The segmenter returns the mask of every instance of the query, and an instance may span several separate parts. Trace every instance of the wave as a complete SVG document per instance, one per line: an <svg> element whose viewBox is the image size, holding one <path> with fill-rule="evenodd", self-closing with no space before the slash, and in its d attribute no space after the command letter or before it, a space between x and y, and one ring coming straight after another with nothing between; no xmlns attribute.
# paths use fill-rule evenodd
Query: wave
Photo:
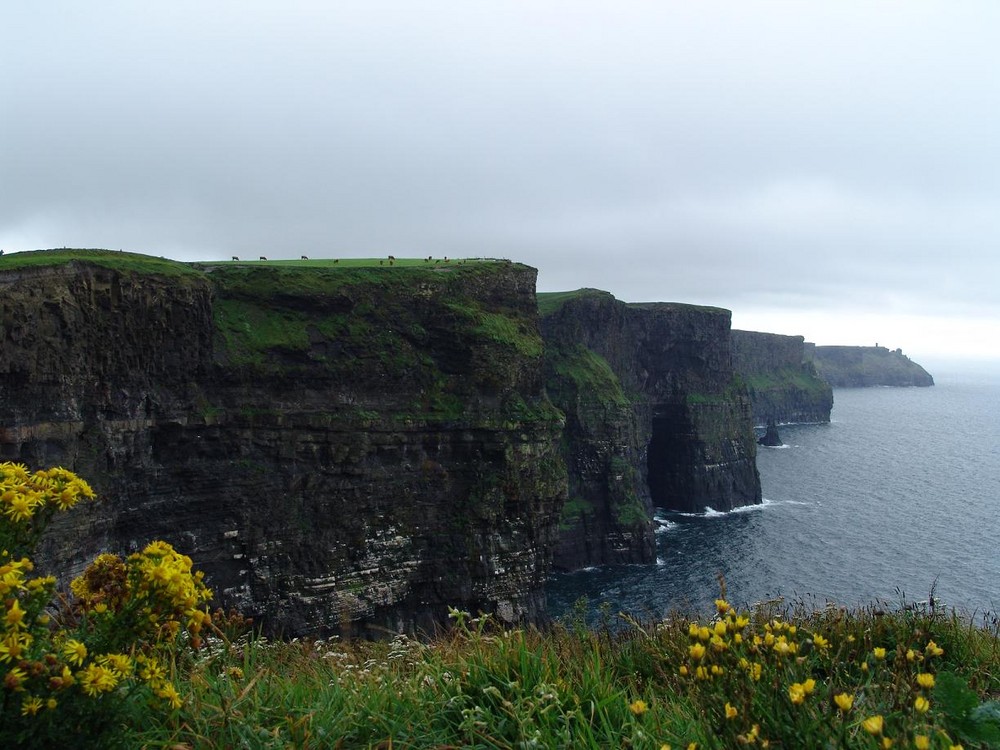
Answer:
<svg viewBox="0 0 1000 750"><path fill-rule="evenodd" d="M662 534L678 527L677 523L665 519L654 517L653 520L656 525L654 532L656 534Z"/></svg>
<svg viewBox="0 0 1000 750"><path fill-rule="evenodd" d="M733 515L761 511L772 506L787 505L811 505L807 502L791 500L774 501L764 497L761 502L762 503L736 507L728 511L720 511L716 510L710 506L706 506L704 511L700 513L686 512L670 512L670 516L675 516L691 518L721 518ZM664 522L659 519L654 519L661 523Z"/></svg>

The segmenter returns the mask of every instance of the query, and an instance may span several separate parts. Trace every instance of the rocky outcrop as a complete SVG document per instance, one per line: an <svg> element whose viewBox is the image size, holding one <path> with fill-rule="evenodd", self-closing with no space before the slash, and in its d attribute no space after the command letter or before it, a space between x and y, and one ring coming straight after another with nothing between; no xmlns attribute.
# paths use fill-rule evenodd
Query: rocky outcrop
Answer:
<svg viewBox="0 0 1000 750"><path fill-rule="evenodd" d="M569 498L563 514L555 565L569 569L587 564L650 560L654 553L650 518L652 508L702 512L706 506L719 510L760 502L760 487L755 462L756 451L747 396L733 372L729 341L730 313L722 309L673 304L625 304L604 291L584 290L572 293L540 295L541 327L546 344L546 373L550 396L567 417L563 448L570 480Z"/></svg>
<svg viewBox="0 0 1000 750"><path fill-rule="evenodd" d="M835 387L908 386L933 386L933 377L922 367L903 354L902 349L890 350L876 345L875 347L844 346L816 346L815 351L816 369L822 378Z"/></svg>
<svg viewBox="0 0 1000 750"><path fill-rule="evenodd" d="M493 612L503 621L537 620L544 607L544 584L566 494L566 468L558 449L563 417L546 398L534 294L535 270L513 263L481 263L434 268L366 268L198 267L117 253L79 253L67 263L58 254L0 260L0 457L37 467L62 464L89 478L105 502L75 511L55 525L42 550L44 565L73 573L101 549L129 551L156 537L172 542L204 569L221 605L239 607L274 631L297 635L424 628L445 620L448 605Z"/></svg>
<svg viewBox="0 0 1000 750"><path fill-rule="evenodd" d="M767 424L764 434L758 438L758 444L767 447L778 447L784 444L775 423L772 421Z"/></svg>
<svg viewBox="0 0 1000 750"><path fill-rule="evenodd" d="M829 422L833 401L832 388L818 375L812 360L814 345L805 342L802 336L793 336L737 330L732 331L733 365L746 384L752 406L754 424L761 426L771 423L800 423Z"/></svg>

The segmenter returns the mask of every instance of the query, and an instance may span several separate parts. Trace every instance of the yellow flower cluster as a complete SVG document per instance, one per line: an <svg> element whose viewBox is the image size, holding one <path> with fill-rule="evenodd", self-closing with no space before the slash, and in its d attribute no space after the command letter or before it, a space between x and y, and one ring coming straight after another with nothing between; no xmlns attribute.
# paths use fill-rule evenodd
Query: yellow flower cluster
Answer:
<svg viewBox="0 0 1000 750"><path fill-rule="evenodd" d="M904 651L873 644L867 652L858 648L863 645L853 634L837 638L829 633L810 632L779 617L761 618L739 613L723 599L716 601L717 616L707 623L693 621L687 625L688 643L675 672L683 680L689 680L689 694L703 696L709 711L719 717L719 726L734 727L725 741L733 746L768 745L765 733L783 734L781 728L769 724L770 717L753 716L755 706L761 705L759 691L774 691L774 701L787 701L787 716L801 722L804 732L818 721L828 723L831 738L857 732L875 737L880 747L886 748L899 740L889 737L890 727L913 726L906 741L920 748L931 734L946 735L932 724L930 698L923 693L935 687L935 676L929 671L909 672L908 663L924 665L945 652L932 640ZM913 688L902 696L909 707L905 723L902 716L854 716L859 699L870 704L872 684L899 685L899 681L888 677L893 668L902 669Z"/></svg>
<svg viewBox="0 0 1000 750"><path fill-rule="evenodd" d="M144 637L171 639L177 636L183 626L191 636L192 643L196 648L200 643L201 632L211 621L206 605L213 593L203 584L203 572L194 570L190 557L178 553L166 542L154 541L140 553L134 553L124 560L115 555L101 554L70 586L82 609L91 616L111 618L129 616L135 631Z"/></svg>
<svg viewBox="0 0 1000 750"><path fill-rule="evenodd" d="M206 604L212 595L189 557L179 554L167 542L155 542L124 560L113 554L101 554L70 587L77 601L53 605L57 583L53 576L31 577L33 562L20 551L29 552L53 512L69 510L82 498L94 499L92 487L68 470L57 468L30 473L22 464L0 462L0 701L7 706L20 705L18 716L27 721L68 701L95 700L114 694L122 698L134 694L138 685L170 708L179 708L183 702L160 659L176 652L178 635L185 630L191 645L197 647L203 629L211 623ZM51 619L48 611L55 609L60 617ZM56 628L53 620L70 624Z"/></svg>
<svg viewBox="0 0 1000 750"><path fill-rule="evenodd" d="M88 483L71 472L59 467L30 473L24 465L10 462L0 463L0 511L7 521L17 524L28 522L45 509L66 510L72 507L82 498L92 499L96 496Z"/></svg>

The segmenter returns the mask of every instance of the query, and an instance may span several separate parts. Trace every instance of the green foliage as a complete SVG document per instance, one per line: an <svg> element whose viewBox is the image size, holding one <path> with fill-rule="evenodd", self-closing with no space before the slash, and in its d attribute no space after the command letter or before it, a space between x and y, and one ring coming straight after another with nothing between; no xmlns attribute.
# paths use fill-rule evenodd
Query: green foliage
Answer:
<svg viewBox="0 0 1000 750"><path fill-rule="evenodd" d="M769 603L749 612L737 612L721 599L715 617L691 620L677 616L644 625L626 617L626 628L588 630L582 617L544 632L496 628L488 617L453 611L454 628L425 643L400 635L384 642L330 641L270 642L260 638L216 639L181 675L185 704L177 714L137 724L130 739L135 746L260 747L627 747L656 750L665 746L722 749L757 746L812 748L876 748L887 738L897 747L948 748L963 739L969 748L989 746L995 706L968 687L969 679L989 679L984 691L996 690L1000 675L1000 635L934 612L829 609L815 612ZM975 653L975 662L962 662L957 655Z"/></svg>
<svg viewBox="0 0 1000 750"><path fill-rule="evenodd" d="M632 404L626 395L618 378L605 359L582 344L569 346L551 346L548 352L548 364L552 374L548 379L547 385L555 400L557 405L565 409L570 407L570 399L575 397L585 401L591 401L607 406L622 408L628 407Z"/></svg>
<svg viewBox="0 0 1000 750"><path fill-rule="evenodd" d="M815 392L822 393L827 391L829 386L816 375L802 368L784 368L772 372L751 374L746 376L746 384L748 389L755 392L765 392L769 390L780 390L792 387L805 392Z"/></svg>
<svg viewBox="0 0 1000 750"><path fill-rule="evenodd" d="M990 747L1000 747L1000 702L994 701L980 702L979 696L968 685L965 679L951 672L945 672L938 675L934 693L936 701L940 704L948 731L957 738L969 743L984 744Z"/></svg>

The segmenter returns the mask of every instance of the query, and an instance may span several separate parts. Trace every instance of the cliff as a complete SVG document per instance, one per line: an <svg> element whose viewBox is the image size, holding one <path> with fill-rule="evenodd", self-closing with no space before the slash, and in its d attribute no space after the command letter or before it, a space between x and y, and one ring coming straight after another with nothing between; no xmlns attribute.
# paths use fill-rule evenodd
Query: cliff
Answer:
<svg viewBox="0 0 1000 750"><path fill-rule="evenodd" d="M832 387L818 376L813 360L815 346L805 342L803 337L737 330L732 330L733 365L746 384L751 402L754 424L829 422L833 401Z"/></svg>
<svg viewBox="0 0 1000 750"><path fill-rule="evenodd" d="M546 344L545 368L550 398L566 414L566 431L562 445L569 475L569 499L563 511L560 540L555 557L555 566L567 569L595 563L650 561L655 553L650 520L652 508L701 512L708 506L720 511L761 501L749 401L731 366L729 311L678 304L625 304L604 291L582 290L577 292L539 295L542 334Z"/></svg>
<svg viewBox="0 0 1000 750"><path fill-rule="evenodd" d="M815 362L818 373L834 387L907 386L933 386L933 377L922 367L905 356L900 349L890 350L884 347L834 346L816 346L815 351Z"/></svg>
<svg viewBox="0 0 1000 750"><path fill-rule="evenodd" d="M472 263L448 267L358 268L252 265L195 266L120 253L47 251L0 258L0 457L37 467L63 464L88 477L105 502L76 510L54 526L41 552L44 566L74 572L101 550L129 551L156 537L165 539L196 559L224 606L236 606L276 631L297 635L431 627L445 619L448 604L496 613L502 621L536 620L544 607L544 584L567 490L565 465L558 449L563 417L546 398L532 268L510 263Z"/></svg>

